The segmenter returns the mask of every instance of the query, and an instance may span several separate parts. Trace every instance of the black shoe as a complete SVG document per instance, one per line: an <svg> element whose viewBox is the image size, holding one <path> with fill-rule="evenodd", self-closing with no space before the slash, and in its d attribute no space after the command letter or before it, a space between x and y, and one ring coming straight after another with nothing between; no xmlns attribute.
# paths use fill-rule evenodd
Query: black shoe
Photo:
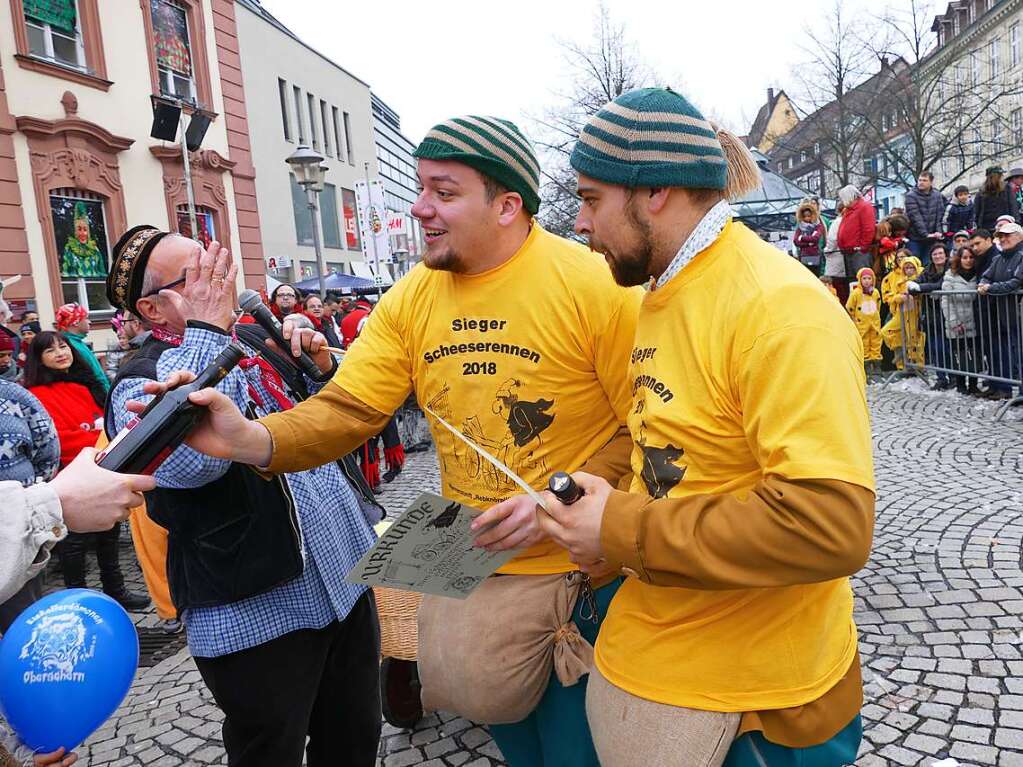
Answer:
<svg viewBox="0 0 1023 767"><path fill-rule="evenodd" d="M421 700L421 686L416 662L387 657L382 660L380 671L380 682L382 711L385 721L397 728L411 728L423 718L423 710Z"/></svg>
<svg viewBox="0 0 1023 767"><path fill-rule="evenodd" d="M126 610L130 612L139 612L144 610L150 605L151 601L147 595L133 593L123 589L119 594L107 594L116 601Z"/></svg>
<svg viewBox="0 0 1023 767"><path fill-rule="evenodd" d="M997 389L990 389L983 395L986 399L995 400L1003 400L1011 398L1010 392Z"/></svg>
<svg viewBox="0 0 1023 767"><path fill-rule="evenodd" d="M161 621L158 626L164 633L172 635L180 633L184 627L180 620L176 619L167 619Z"/></svg>
<svg viewBox="0 0 1023 767"><path fill-rule="evenodd" d="M400 474L402 469L399 467L393 467L395 468L390 468L383 474L382 479L384 483L390 483Z"/></svg>
<svg viewBox="0 0 1023 767"><path fill-rule="evenodd" d="M950 381L946 380L938 380L930 389L937 391L941 391L949 389L953 387L953 385Z"/></svg>

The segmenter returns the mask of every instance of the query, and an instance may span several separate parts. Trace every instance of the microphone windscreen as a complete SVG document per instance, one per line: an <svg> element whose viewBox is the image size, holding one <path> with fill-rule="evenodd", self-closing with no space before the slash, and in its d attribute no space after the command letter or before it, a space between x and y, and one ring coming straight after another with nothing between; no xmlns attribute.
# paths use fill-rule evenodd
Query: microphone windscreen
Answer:
<svg viewBox="0 0 1023 767"><path fill-rule="evenodd" d="M259 293L251 289L247 289L239 295L239 306L246 311L250 311L262 303L262 300Z"/></svg>

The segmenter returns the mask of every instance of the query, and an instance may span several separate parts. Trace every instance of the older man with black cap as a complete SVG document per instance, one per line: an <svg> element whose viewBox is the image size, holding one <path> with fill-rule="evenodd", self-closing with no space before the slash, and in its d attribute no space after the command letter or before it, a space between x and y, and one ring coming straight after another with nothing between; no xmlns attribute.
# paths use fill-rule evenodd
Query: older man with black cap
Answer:
<svg viewBox="0 0 1023 767"><path fill-rule="evenodd" d="M575 226L606 258L618 283L650 285L640 310L629 376L634 399L628 422L634 440L632 485L622 491L581 471L574 476L586 493L570 508L550 497L542 526L583 568L617 567L627 577L612 604L599 638L586 702L591 727L603 767L642 765L843 765L855 761L861 734L862 689L849 575L864 565L870 549L874 504L871 440L860 339L846 312L806 270L733 219L728 201L758 184L755 162L735 137L712 126L687 99L669 89L652 88L630 92L603 107L584 127L571 158L583 203ZM834 429L835 411L843 413L843 428Z"/></svg>
<svg viewBox="0 0 1023 767"><path fill-rule="evenodd" d="M380 730L378 674L379 630L372 596L365 588L346 583L344 576L373 543L369 500L356 495L340 465L327 461L315 469L282 474L268 481L246 466L206 456L182 445L156 471L157 488L147 494L147 513L168 531L167 571L172 601L185 622L189 646L202 677L225 714L223 737L230 766L299 767L305 755L310 766L344 763L369 767L375 763ZM255 325L234 325L236 268L228 251L215 242L206 249L192 239L140 225L126 232L116 244L107 287L110 303L145 320L152 334L114 380L106 421L111 433L125 426L133 410L161 387L148 383L177 371L200 372L236 337L250 355L217 386L249 418L286 410L321 384L305 377L282 355L265 346L266 335ZM325 377L335 367L329 355L319 360Z"/></svg>

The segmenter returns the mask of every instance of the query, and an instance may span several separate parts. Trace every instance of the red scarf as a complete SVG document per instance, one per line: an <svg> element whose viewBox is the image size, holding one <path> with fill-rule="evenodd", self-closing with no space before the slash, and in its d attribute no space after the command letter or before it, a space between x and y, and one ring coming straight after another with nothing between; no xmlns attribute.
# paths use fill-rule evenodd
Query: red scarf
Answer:
<svg viewBox="0 0 1023 767"><path fill-rule="evenodd" d="M262 383L281 411L288 410L293 407L293 403L287 392L282 378L269 362L257 355L243 358L238 365L244 370L254 367L258 368ZM155 339L177 347L183 342L183 335L173 333L159 326L154 326L151 333ZM251 399L261 407L268 408L267 404L254 386L250 383L248 387L248 392ZM238 341L237 335L232 331L232 340Z"/></svg>
<svg viewBox="0 0 1023 767"><path fill-rule="evenodd" d="M323 328L323 318L321 317L319 318L307 311L304 311L303 314L313 323L314 327L317 331L322 332Z"/></svg>

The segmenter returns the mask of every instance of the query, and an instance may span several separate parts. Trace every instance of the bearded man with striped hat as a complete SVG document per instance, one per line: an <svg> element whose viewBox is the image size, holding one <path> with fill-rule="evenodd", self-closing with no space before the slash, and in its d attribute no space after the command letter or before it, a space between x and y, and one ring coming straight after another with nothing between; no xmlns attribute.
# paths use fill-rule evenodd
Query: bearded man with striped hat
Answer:
<svg viewBox="0 0 1023 767"><path fill-rule="evenodd" d="M843 308L807 270L733 219L729 202L758 184L756 164L735 137L712 126L682 95L660 87L626 93L603 108L584 127L571 159L583 203L575 227L605 258L620 285L650 284L640 311L629 375L634 399L628 422L634 443L631 485L619 491L598 476L574 475L586 494L569 508L551 497L541 525L585 569L614 567L626 576L601 629L587 696L587 711L603 767L640 765L834 767L854 762L861 737L862 685L849 577L863 566L870 552L875 501L871 440L860 339ZM842 413L843 428L834 429L834 412Z"/></svg>

